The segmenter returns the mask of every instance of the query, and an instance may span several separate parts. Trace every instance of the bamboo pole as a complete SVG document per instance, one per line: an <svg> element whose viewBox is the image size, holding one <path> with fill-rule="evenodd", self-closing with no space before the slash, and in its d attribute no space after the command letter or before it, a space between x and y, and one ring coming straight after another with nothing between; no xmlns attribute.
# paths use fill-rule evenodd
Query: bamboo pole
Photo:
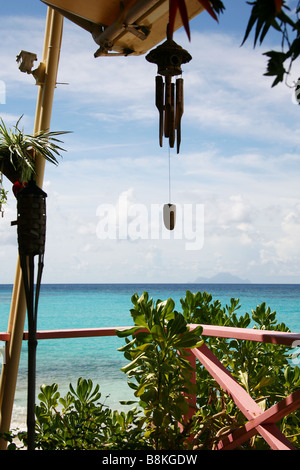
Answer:
<svg viewBox="0 0 300 470"><path fill-rule="evenodd" d="M10 428L11 419L15 394L24 328L26 313L26 300L19 257L17 261L15 280L12 296L10 313L8 325L8 331L11 335L6 363L2 368L0 384L0 433L7 432ZM34 128L34 132L50 129L51 117L54 93L56 82L59 60L63 26L63 17L48 6L45 30L43 55L42 62L45 66L45 74L44 79L39 85ZM37 155L36 163L35 167L36 171L36 182L38 186L42 187L43 183L45 164L45 159ZM0 438L0 450L5 450L7 446L7 442Z"/></svg>

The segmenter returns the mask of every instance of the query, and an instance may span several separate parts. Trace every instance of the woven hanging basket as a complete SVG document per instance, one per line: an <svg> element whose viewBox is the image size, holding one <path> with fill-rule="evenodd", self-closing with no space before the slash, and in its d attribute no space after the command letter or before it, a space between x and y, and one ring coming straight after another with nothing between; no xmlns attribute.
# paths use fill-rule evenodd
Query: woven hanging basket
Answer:
<svg viewBox="0 0 300 470"><path fill-rule="evenodd" d="M45 247L46 227L46 208L45 199L48 195L39 188L33 180L31 180L26 187L17 193L17 201L18 219L17 223L18 227L18 237L19 251L20 255L32 255L32 256L44 254Z"/></svg>

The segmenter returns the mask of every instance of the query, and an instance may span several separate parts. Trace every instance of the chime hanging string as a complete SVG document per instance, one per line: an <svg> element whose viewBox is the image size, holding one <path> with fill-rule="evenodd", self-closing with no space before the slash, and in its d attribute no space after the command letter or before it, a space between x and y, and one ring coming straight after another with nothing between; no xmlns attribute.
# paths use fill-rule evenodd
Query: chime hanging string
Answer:
<svg viewBox="0 0 300 470"><path fill-rule="evenodd" d="M169 203L171 203L171 161L170 146L168 149L168 168L169 176L168 174L169 178Z"/></svg>

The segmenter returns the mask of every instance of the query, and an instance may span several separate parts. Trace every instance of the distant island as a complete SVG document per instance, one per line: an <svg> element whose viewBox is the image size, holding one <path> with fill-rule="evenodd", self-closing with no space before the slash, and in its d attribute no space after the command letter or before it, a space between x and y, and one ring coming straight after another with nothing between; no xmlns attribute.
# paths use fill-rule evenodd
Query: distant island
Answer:
<svg viewBox="0 0 300 470"><path fill-rule="evenodd" d="M250 283L252 282L247 279L243 279L226 272L222 272L210 277L212 278L198 277L195 281L195 283L206 284L252 284Z"/></svg>

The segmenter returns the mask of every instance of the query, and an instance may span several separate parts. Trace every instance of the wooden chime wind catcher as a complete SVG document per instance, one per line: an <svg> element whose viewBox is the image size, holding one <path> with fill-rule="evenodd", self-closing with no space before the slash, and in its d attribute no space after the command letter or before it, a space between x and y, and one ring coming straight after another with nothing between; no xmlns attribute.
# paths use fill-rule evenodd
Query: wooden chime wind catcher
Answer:
<svg viewBox="0 0 300 470"><path fill-rule="evenodd" d="M44 264L44 257L46 226L46 208L45 199L48 195L40 189L33 179L25 187L16 193L17 201L18 220L11 225L18 225L18 240L20 263L22 269L24 288L26 297L28 321L28 385L27 408L28 450L34 450L35 446L35 399L36 377L36 358L37 338L36 334L37 326L37 312L42 273ZM36 285L34 288L34 257L38 255L38 269L37 274Z"/></svg>
<svg viewBox="0 0 300 470"><path fill-rule="evenodd" d="M189 62L192 58L189 53L171 39L169 32L169 28L167 28L167 40L162 44L151 51L145 58L150 62L158 65L156 80L156 106L159 112L159 143L162 148L163 142L163 136L169 139L169 146L173 148L177 137L177 153L179 153L181 138L181 120L184 108L183 99L183 78L177 78L175 83L172 82L172 77L177 76L182 74L181 65Z"/></svg>
<svg viewBox="0 0 300 470"><path fill-rule="evenodd" d="M175 42L172 40L168 25L167 30L167 40L162 44L150 52L146 57L147 61L157 64L156 89L156 104L159 114L159 143L162 148L163 144L163 136L169 140L169 148L174 148L176 140L177 146L177 154L179 153L181 140L181 121L184 109L183 94L183 78L176 78L175 84L171 78L182 74L181 65L189 62L192 58L190 54ZM164 205L163 215L165 227L169 230L173 230L175 226L176 216L176 205L169 203ZM169 187L170 185L170 162L169 164Z"/></svg>

